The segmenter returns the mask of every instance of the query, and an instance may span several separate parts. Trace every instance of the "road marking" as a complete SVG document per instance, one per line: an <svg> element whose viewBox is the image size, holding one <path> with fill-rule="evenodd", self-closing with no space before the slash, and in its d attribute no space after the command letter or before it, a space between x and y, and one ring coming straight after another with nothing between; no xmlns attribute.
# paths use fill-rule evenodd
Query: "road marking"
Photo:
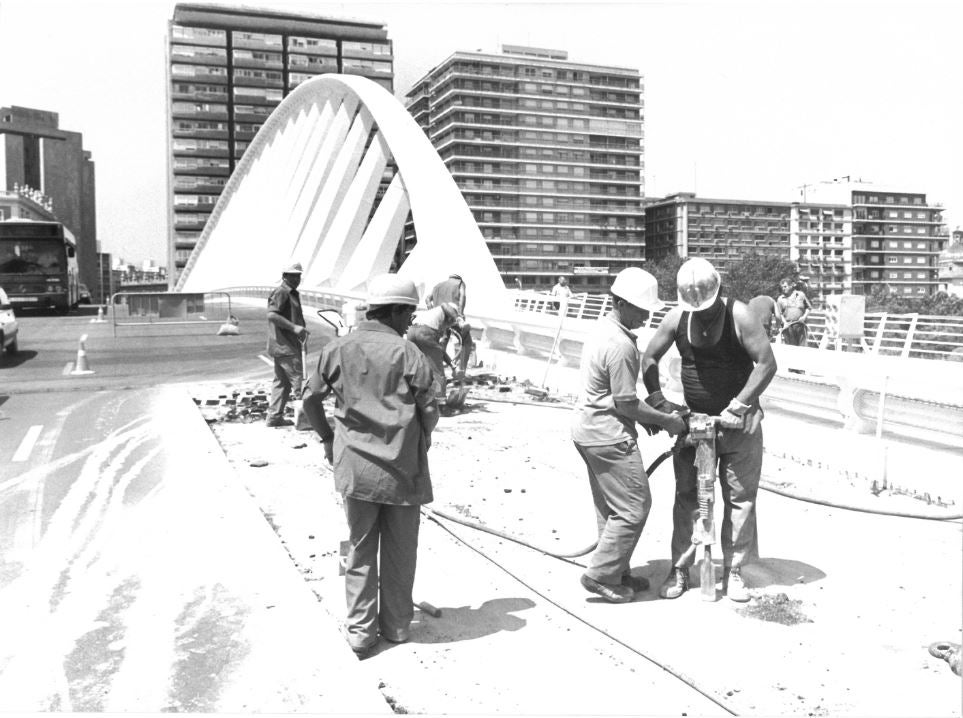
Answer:
<svg viewBox="0 0 963 718"><path fill-rule="evenodd" d="M274 366L274 363L272 359L263 355L258 355L259 360L260 359L267 364L272 367Z"/></svg>
<svg viewBox="0 0 963 718"><path fill-rule="evenodd" d="M11 462L23 462L28 459L33 448L43 429L43 425L34 425L29 428L13 457Z"/></svg>
<svg viewBox="0 0 963 718"><path fill-rule="evenodd" d="M64 368L63 373L64 376L68 375L72 372L74 364L74 362L70 361L72 362L67 362Z"/></svg>

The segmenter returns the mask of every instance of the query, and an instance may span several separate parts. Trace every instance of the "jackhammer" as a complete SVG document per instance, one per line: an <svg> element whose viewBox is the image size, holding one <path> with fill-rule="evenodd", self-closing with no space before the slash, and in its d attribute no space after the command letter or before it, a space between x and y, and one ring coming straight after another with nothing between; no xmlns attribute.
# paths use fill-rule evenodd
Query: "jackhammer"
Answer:
<svg viewBox="0 0 963 718"><path fill-rule="evenodd" d="M716 601L715 578L714 567L712 561L712 545L716 543L714 517L716 469L716 439L719 417L698 413L691 413L687 416L688 432L678 438L677 447L688 446L695 446L695 465L697 472L697 492L699 513L696 519L692 535L692 543L687 553L695 553L700 545L704 548L700 566L701 599L708 601Z"/></svg>

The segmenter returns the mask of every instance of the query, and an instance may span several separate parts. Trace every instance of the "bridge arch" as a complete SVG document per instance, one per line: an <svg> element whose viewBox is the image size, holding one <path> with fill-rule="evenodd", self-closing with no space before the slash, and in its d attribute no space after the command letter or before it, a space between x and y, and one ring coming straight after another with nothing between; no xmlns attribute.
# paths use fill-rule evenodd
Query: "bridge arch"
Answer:
<svg viewBox="0 0 963 718"><path fill-rule="evenodd" d="M423 292L455 271L467 282L469 307L489 309L509 303L509 296L481 233L459 189L430 141L407 111L385 88L364 77L328 74L303 82L276 108L260 130L225 187L177 284L178 291L211 291L229 286L270 285L278 281L282 265L293 260L304 264L303 288L352 292L363 291L369 277L388 270L410 211L418 242L398 272L413 279ZM398 169L382 197L379 192L382 176L391 159Z"/></svg>

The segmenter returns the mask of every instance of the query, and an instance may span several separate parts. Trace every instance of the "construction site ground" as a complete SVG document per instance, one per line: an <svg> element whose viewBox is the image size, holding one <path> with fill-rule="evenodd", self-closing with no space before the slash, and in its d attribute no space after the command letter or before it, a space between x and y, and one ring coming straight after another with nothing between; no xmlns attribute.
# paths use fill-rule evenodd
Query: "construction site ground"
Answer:
<svg viewBox="0 0 963 718"><path fill-rule="evenodd" d="M753 598L748 604L702 600L696 569L692 571L693 589L674 601L657 599L657 587L668 572L673 481L670 461L652 472L653 508L632 562L634 575L647 577L653 586L630 603L614 606L585 591L578 582L585 557L567 561L431 513L436 510L557 553L577 553L596 539L595 520L585 470L570 440L566 397L538 397L517 384L491 378L472 387L463 410L440 420L429 456L436 499L423 518L415 599L441 609L439 618L417 609L408 644L382 643L359 667L393 712L401 713L532 715L647 715L960 716L963 682L927 648L936 641L960 643L963 620L963 545L960 522L881 515L872 511L939 517L961 514L963 459L957 451L889 442L885 475L876 438L855 435L771 408L764 424L767 447L763 484L782 493L761 490L758 505L761 560L745 570ZM251 409L267 386L250 384L189 387L237 476L274 530L333 625L343 619L344 597L338 551L347 531L332 476L313 431L267 427ZM665 433L639 441L647 465L672 445Z"/></svg>

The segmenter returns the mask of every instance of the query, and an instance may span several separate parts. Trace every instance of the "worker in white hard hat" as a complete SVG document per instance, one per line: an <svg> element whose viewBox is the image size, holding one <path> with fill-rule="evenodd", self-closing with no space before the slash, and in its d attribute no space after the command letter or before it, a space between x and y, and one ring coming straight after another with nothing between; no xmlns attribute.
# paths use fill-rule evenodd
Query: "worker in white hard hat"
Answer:
<svg viewBox="0 0 963 718"><path fill-rule="evenodd" d="M757 316L744 302L720 297L720 275L708 260L694 257L681 264L677 277L679 305L668 312L648 345L643 358L643 379L653 405L667 409L660 391L659 360L674 342L682 359L681 375L685 402L691 411L720 417L716 445L724 509L720 536L724 565L723 590L731 601L744 602L751 598L741 569L759 557L756 524L756 500L763 456L762 410L758 401L777 371L770 343ZM677 598L688 589L693 528L698 515L695 447L686 447L674 455L676 486L671 547L672 569L659 591L662 598Z"/></svg>
<svg viewBox="0 0 963 718"><path fill-rule="evenodd" d="M415 283L392 273L374 277L368 282L366 319L351 333L333 340L325 347L310 381L311 393L304 403L305 413L322 440L326 460L333 465L336 489L341 493L350 534L345 577L347 616L344 629L347 642L359 657L364 658L381 638L394 643L407 642L413 613L412 591L415 575L421 505L433 500L427 453L439 415L430 363L416 346L404 338L419 300ZM334 430L326 422L322 401L327 394L335 395Z"/></svg>
<svg viewBox="0 0 963 718"><path fill-rule="evenodd" d="M621 270L611 286L612 309L598 323L584 345L581 363L581 388L571 433L574 444L586 466L596 512L599 540L581 580L583 587L610 602L621 603L631 601L635 593L649 589L647 578L631 575L630 560L642 533L651 505L651 492L638 444L637 422L655 431L663 428L673 435L683 432L685 424L679 413L663 413L640 401L637 393L641 356L633 330L643 327L652 313L665 308L659 297L657 282L651 274L637 267Z"/></svg>
<svg viewBox="0 0 963 718"><path fill-rule="evenodd" d="M302 364L302 343L307 340L308 334L298 291L302 275L302 264L295 262L283 266L281 283L269 294L267 309L267 352L274 360L274 376L266 420L267 426L274 427L293 425L292 421L284 418L284 411L288 400L292 395L299 398L305 370Z"/></svg>

